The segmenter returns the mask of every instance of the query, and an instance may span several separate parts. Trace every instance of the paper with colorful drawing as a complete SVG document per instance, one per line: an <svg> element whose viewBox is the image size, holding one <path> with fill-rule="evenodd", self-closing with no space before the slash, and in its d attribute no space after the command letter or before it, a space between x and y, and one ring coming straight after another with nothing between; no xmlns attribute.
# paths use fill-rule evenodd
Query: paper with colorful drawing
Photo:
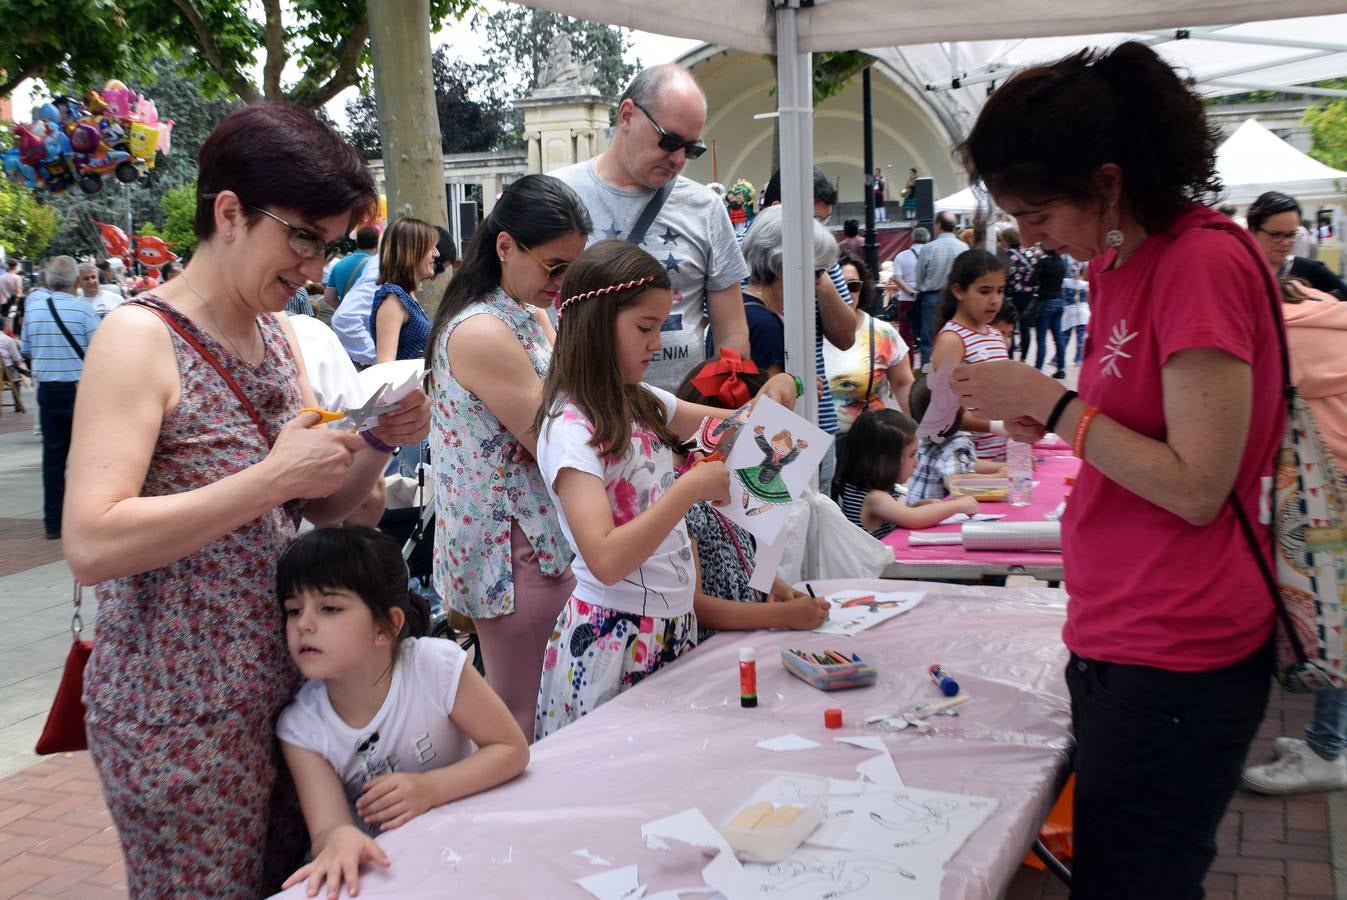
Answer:
<svg viewBox="0 0 1347 900"><path fill-rule="evenodd" d="M759 397L752 412L741 427L726 458L726 464L731 473L729 504L721 509L728 518L752 534L760 544L772 544L785 526L791 504L802 495L832 440L832 436L769 398Z"/></svg>
<svg viewBox="0 0 1347 900"><path fill-rule="evenodd" d="M869 591L848 590L831 593L826 597L831 607L828 620L813 630L816 634L853 635L910 610L920 603L925 595L925 591L880 593Z"/></svg>

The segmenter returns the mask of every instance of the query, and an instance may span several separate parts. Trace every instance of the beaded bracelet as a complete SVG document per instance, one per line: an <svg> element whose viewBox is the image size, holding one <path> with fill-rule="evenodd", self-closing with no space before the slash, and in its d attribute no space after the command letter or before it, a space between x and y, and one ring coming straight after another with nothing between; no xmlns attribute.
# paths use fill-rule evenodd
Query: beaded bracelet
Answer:
<svg viewBox="0 0 1347 900"><path fill-rule="evenodd" d="M1078 421L1072 445L1074 454L1077 458L1084 459L1085 445L1089 428L1094 417L1099 412L1098 408L1092 406L1087 408Z"/></svg>
<svg viewBox="0 0 1347 900"><path fill-rule="evenodd" d="M360 432L361 436L370 447L379 452L384 453L393 453L395 448L386 444L375 436L368 430Z"/></svg>

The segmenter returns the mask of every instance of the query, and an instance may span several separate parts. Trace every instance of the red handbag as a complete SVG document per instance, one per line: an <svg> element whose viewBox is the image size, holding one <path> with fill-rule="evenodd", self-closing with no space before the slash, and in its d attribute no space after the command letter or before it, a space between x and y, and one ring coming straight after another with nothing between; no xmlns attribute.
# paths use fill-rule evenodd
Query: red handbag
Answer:
<svg viewBox="0 0 1347 900"><path fill-rule="evenodd" d="M92 642L79 639L84 625L80 611L82 586L76 581L73 594L72 643L55 697L42 733L35 747L35 752L40 755L86 750L88 747L84 721L85 707L82 701L83 672L92 650Z"/></svg>

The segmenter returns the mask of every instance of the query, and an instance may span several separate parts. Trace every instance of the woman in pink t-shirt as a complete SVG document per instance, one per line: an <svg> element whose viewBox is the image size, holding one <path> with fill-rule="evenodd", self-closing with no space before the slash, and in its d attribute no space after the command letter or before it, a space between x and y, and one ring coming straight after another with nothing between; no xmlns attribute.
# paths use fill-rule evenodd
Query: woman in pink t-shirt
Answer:
<svg viewBox="0 0 1347 900"><path fill-rule="evenodd" d="M1270 684L1274 606L1238 524L1235 502L1255 521L1284 422L1280 392L1275 285L1254 241L1229 219L1199 204L1221 188L1215 167L1216 132L1208 127L1201 101L1152 50L1132 41L1103 54L1084 52L1016 74L989 99L961 152L972 179L983 181L999 206L1017 218L1023 240L1089 262L1093 319L1077 395L1038 371L1009 361L964 365L953 376L963 403L988 419L1005 419L1014 437L1028 441L1051 429L1067 438L1084 463L1061 525L1069 602L1063 638L1071 654L1066 674L1076 739L1073 897L1198 898L1216 848L1215 831L1238 784L1245 754L1261 722ZM1258 527L1263 552L1271 558L1271 534Z"/></svg>

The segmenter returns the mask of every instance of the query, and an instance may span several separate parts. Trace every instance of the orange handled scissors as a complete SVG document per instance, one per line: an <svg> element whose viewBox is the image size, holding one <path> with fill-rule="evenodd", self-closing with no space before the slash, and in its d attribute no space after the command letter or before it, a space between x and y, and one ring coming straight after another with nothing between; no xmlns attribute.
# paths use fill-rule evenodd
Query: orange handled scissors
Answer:
<svg viewBox="0 0 1347 900"><path fill-rule="evenodd" d="M319 415L319 424L326 424L344 420L348 421L352 431L364 431L376 426L380 415L395 410L399 404L395 403L380 404L383 395L391 386L391 382L383 384L361 407L330 410L314 406L303 407L297 411L301 413L310 412Z"/></svg>

